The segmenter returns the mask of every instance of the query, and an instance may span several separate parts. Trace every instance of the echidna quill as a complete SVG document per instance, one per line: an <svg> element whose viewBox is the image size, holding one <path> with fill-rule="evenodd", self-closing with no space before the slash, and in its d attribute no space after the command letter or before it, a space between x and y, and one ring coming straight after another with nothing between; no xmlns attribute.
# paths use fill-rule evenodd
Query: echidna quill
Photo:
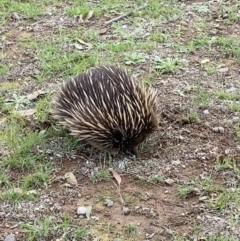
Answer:
<svg viewBox="0 0 240 241"><path fill-rule="evenodd" d="M125 152L129 151L133 154L137 154L138 145L144 141L158 126L158 120L156 111L157 107L157 96L155 91L151 87L147 88L142 84L135 83L132 77L123 70L118 67L112 66L91 67L87 72L82 73L68 81L62 88L55 101L55 107L53 113L54 118L58 120L63 126L71 132L71 134L99 149L103 151L108 151L112 153L117 153L121 151Z"/></svg>

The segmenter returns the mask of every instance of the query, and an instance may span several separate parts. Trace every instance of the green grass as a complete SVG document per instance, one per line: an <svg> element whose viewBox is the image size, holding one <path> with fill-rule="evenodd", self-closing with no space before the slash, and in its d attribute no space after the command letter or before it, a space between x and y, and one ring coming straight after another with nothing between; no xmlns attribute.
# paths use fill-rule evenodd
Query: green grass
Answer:
<svg viewBox="0 0 240 241"><path fill-rule="evenodd" d="M26 233L26 237L28 241L41 240L48 240L52 238L53 237L59 237L60 239L67 240L71 240L75 241L80 240L88 233L89 233L89 229L88 229L84 227L82 228L77 225L73 224L70 220L66 218L61 222L57 221L54 217L50 216L43 218L36 218L32 224L22 224L21 226L23 230L24 233Z"/></svg>
<svg viewBox="0 0 240 241"><path fill-rule="evenodd" d="M0 7L1 11L0 14L1 22L6 22L8 17L9 17L10 13L15 12L19 13L19 16L22 17L29 19L34 19L41 14L43 14L45 11L44 7L37 1L32 1L20 2L12 0L1 0L0 3Z"/></svg>

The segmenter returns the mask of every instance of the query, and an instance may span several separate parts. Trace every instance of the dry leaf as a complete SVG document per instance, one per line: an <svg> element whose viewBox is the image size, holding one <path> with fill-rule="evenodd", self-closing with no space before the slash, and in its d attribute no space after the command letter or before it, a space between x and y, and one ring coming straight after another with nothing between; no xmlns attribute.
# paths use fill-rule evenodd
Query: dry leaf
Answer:
<svg viewBox="0 0 240 241"><path fill-rule="evenodd" d="M83 20L83 15L82 14L78 16L77 19L78 22L82 22Z"/></svg>
<svg viewBox="0 0 240 241"><path fill-rule="evenodd" d="M119 185L120 187L121 182L121 178L119 174L114 170L111 170L113 176Z"/></svg>
<svg viewBox="0 0 240 241"><path fill-rule="evenodd" d="M83 46L81 44L75 43L74 45L76 49L81 50L83 49Z"/></svg>
<svg viewBox="0 0 240 241"><path fill-rule="evenodd" d="M14 188L14 192L19 194L23 194L23 190L20 188Z"/></svg>
<svg viewBox="0 0 240 241"><path fill-rule="evenodd" d="M81 39L78 39L78 42L81 44L83 44L89 47L90 48L91 48L94 46L90 43L88 43Z"/></svg>
<svg viewBox="0 0 240 241"><path fill-rule="evenodd" d="M101 29L97 31L99 35L105 34L108 30L108 28L104 28L102 29Z"/></svg>
<svg viewBox="0 0 240 241"><path fill-rule="evenodd" d="M203 59L199 62L202 64L205 64L209 62L210 60L207 58Z"/></svg>
<svg viewBox="0 0 240 241"><path fill-rule="evenodd" d="M40 95L45 94L45 92L40 90L39 91L35 91L32 93L28 95L27 94L27 99L30 100L34 100L35 99Z"/></svg>
<svg viewBox="0 0 240 241"><path fill-rule="evenodd" d="M225 67L223 68L218 69L218 72L222 73L227 72L230 70L226 67Z"/></svg>
<svg viewBox="0 0 240 241"><path fill-rule="evenodd" d="M89 221L91 213L92 209L92 206L88 206L86 209L86 216L88 219Z"/></svg>
<svg viewBox="0 0 240 241"><path fill-rule="evenodd" d="M37 112L37 111L35 108L33 109L21 110L16 113L18 113L22 116L30 116Z"/></svg>
<svg viewBox="0 0 240 241"><path fill-rule="evenodd" d="M90 20L88 19L92 18L94 12L92 11L93 10L89 11L87 16L85 20Z"/></svg>
<svg viewBox="0 0 240 241"><path fill-rule="evenodd" d="M76 185L77 184L77 180L73 173L71 172L69 172L65 174L65 178L66 178L68 183L72 185Z"/></svg>

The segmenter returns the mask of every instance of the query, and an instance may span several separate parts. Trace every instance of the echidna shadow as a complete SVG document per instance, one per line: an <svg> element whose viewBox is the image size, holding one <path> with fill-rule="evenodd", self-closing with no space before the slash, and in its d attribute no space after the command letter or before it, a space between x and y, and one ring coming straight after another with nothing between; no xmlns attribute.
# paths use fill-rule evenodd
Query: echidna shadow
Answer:
<svg viewBox="0 0 240 241"><path fill-rule="evenodd" d="M102 151L107 151L111 153L128 152L134 154L138 154L138 146L152 133L156 130L158 125L157 104L157 93L150 87L146 87L142 84L135 83L133 79L126 71L114 66L101 66L92 68L85 72L78 75L67 82L62 87L56 98L53 113L53 117L58 120L64 127L70 131L71 135L76 136L83 141Z"/></svg>

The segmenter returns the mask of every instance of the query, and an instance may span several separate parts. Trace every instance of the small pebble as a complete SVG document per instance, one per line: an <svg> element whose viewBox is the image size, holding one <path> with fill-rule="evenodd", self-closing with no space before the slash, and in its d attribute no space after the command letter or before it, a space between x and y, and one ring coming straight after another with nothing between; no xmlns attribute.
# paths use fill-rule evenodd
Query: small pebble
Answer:
<svg viewBox="0 0 240 241"><path fill-rule="evenodd" d="M236 116L232 118L232 123L234 124L239 122L240 118L237 116Z"/></svg>
<svg viewBox="0 0 240 241"><path fill-rule="evenodd" d="M14 12L11 14L11 18L14 20L19 21L20 19L19 15L17 14L19 13Z"/></svg>
<svg viewBox="0 0 240 241"><path fill-rule="evenodd" d="M124 215L128 215L130 213L130 209L127 207L123 207L122 212Z"/></svg>
<svg viewBox="0 0 240 241"><path fill-rule="evenodd" d="M203 114L208 115L211 113L207 110L205 110L204 109Z"/></svg>
<svg viewBox="0 0 240 241"><path fill-rule="evenodd" d="M5 241L16 241L15 236L14 234L10 234L6 236L4 240Z"/></svg>
<svg viewBox="0 0 240 241"><path fill-rule="evenodd" d="M112 207L113 205L113 201L109 199L105 199L104 204L105 206Z"/></svg>
<svg viewBox="0 0 240 241"><path fill-rule="evenodd" d="M223 133L224 133L224 128L222 127L215 127L212 129L214 132Z"/></svg>
<svg viewBox="0 0 240 241"><path fill-rule="evenodd" d="M168 178L165 180L164 179L165 183L167 183L168 185L172 185L176 182L172 179Z"/></svg>
<svg viewBox="0 0 240 241"><path fill-rule="evenodd" d="M77 210L77 214L80 215L85 215L86 213L86 208L84 207L78 207Z"/></svg>

